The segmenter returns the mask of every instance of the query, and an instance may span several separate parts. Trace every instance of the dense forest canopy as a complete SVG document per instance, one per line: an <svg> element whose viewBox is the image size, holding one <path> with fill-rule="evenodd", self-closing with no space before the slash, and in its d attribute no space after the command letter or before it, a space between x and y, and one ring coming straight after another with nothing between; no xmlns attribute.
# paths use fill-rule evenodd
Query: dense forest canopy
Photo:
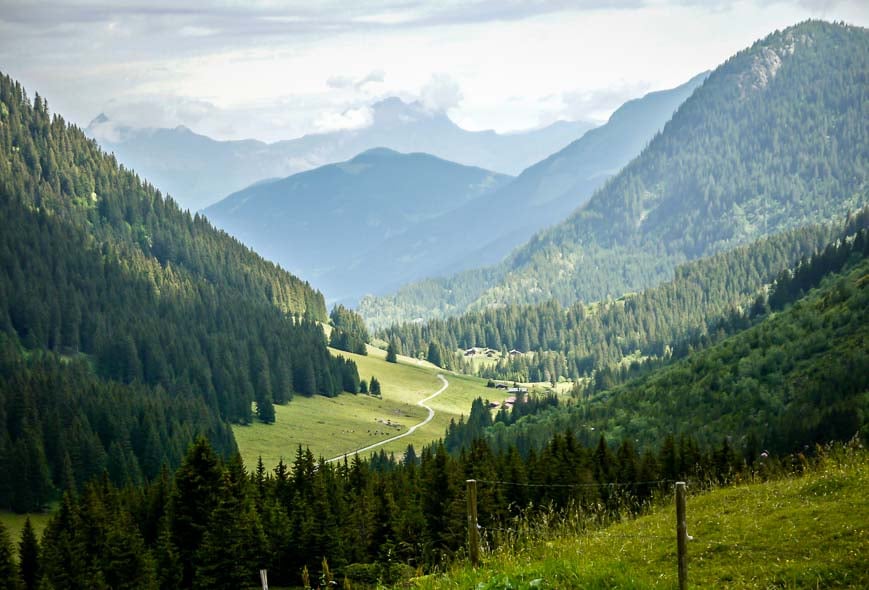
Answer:
<svg viewBox="0 0 869 590"><path fill-rule="evenodd" d="M498 450L514 444L524 454L545 444L554 434L570 430L583 444L590 444L601 434L616 440L627 438L642 446L656 445L670 434L691 436L704 449L726 438L749 459L764 450L778 454L810 449L814 444L860 436L865 441L869 417L868 380L864 367L869 366L866 332L869 327L869 229L863 229L847 240L838 240L791 270L783 271L770 293L757 304L755 321L722 339L651 370L609 373L610 381L589 385L570 403L518 403L511 412L500 411L493 421L471 415L448 432L447 445L454 449L465 448L470 441L484 437Z"/></svg>
<svg viewBox="0 0 869 590"><path fill-rule="evenodd" d="M869 209L865 208L839 223L818 224L784 232L735 249L676 267L674 279L644 291L590 304L578 302L564 308L556 301L530 305L511 304L440 320L405 323L379 332L382 338L397 343L411 356L422 356L433 342L448 350L486 347L503 352L500 362L477 367L461 362L461 358L447 359L451 368L475 371L483 377L536 382L587 377L606 368L620 365L631 359L666 358L672 354L683 355L687 347L714 336L720 331L728 332L743 327L757 301L782 273L835 240L847 239L869 225ZM522 353L509 355L510 349Z"/></svg>

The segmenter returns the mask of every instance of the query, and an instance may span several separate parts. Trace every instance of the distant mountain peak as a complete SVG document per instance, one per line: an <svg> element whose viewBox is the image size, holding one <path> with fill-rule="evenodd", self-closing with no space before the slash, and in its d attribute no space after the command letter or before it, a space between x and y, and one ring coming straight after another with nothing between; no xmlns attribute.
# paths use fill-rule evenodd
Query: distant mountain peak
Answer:
<svg viewBox="0 0 869 590"><path fill-rule="evenodd" d="M130 129L120 125L111 119L102 111L98 116L93 119L84 130L87 135L101 142L112 144L123 141L125 135Z"/></svg>
<svg viewBox="0 0 869 590"><path fill-rule="evenodd" d="M110 122L109 117L103 112L102 112L94 118L88 125L88 129L89 128L99 125L102 125Z"/></svg>
<svg viewBox="0 0 869 590"><path fill-rule="evenodd" d="M397 151L386 147L376 147L364 151L360 153L351 160L355 160L364 159L368 157L381 157L386 156L390 157L404 155Z"/></svg>
<svg viewBox="0 0 869 590"><path fill-rule="evenodd" d="M419 101L407 102L398 97L389 97L372 104L374 125L394 127L436 118L448 119L445 114L428 110Z"/></svg>

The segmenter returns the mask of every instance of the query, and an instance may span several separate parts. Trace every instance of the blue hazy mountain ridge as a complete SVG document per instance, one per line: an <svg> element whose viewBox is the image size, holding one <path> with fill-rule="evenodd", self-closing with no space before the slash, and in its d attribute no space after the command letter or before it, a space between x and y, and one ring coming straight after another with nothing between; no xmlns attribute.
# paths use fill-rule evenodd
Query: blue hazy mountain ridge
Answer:
<svg viewBox="0 0 869 590"><path fill-rule="evenodd" d="M676 88L654 92L628 102L615 111L604 125L588 131L580 138L563 149L526 169L513 181L486 199L477 200L443 217L430 220L420 227L419 241L438 242L442 258L450 260L431 276L447 274L498 262L538 231L562 221L590 198L594 191L638 154L671 117L674 112L703 81L709 72L704 72ZM461 234L454 231L458 227L462 228Z"/></svg>
<svg viewBox="0 0 869 590"><path fill-rule="evenodd" d="M523 171L516 179L495 193L441 217L427 221L415 232L417 241L409 246L405 238L403 248L407 258L418 259L426 253L429 244L436 244L443 263L428 277L445 276L468 270L461 278L464 287L478 283L480 291L497 278L498 268L478 270L473 269L497 263L540 230L562 221L589 199L591 195L641 151L664 126L676 110L706 78L709 72L704 72L675 88L651 93L627 102L614 112L605 124L588 131L576 141ZM391 284L382 284L368 292L375 295L387 292L384 288L398 288L417 279L406 274ZM451 309L455 301L455 294L444 290L439 306ZM388 309L387 301L368 298L363 306L369 314L374 306L384 305ZM378 268L386 262L371 254L369 265ZM350 269L347 280L361 281L359 274ZM424 279L425 284L407 286L411 291L419 287L425 290L431 279ZM399 245L388 240L386 249L393 250Z"/></svg>
<svg viewBox="0 0 869 590"><path fill-rule="evenodd" d="M464 166L422 153L402 154L382 147L362 152L349 161L324 166L279 180L259 183L231 195L203 211L211 221L266 257L314 282L333 300L349 300L370 290L370 286L391 281L395 275L423 273L442 264L435 247L422 260L406 264L403 239L413 243L418 225L489 195L510 181L511 177L475 167ZM347 273L356 268L364 276L360 283L347 280ZM368 262L373 256L383 263L368 267ZM383 247L388 239L391 245L389 249Z"/></svg>
<svg viewBox="0 0 869 590"><path fill-rule="evenodd" d="M313 245L326 238L322 232L333 233L343 230L328 228L328 222L295 225L293 237L288 232L268 230L275 217L287 214L280 207L293 207L302 199L333 199L335 190L348 191L327 182L307 184L303 194L293 182L234 195L232 212L225 206L207 208L206 213L213 221L261 253L318 284L330 299L353 304L366 294L382 294L426 277L448 274L499 261L536 232L565 218L602 184L642 149L706 75L702 74L674 89L651 93L621 106L605 125L589 131L562 150L525 170L516 180L472 199L446 198L444 206L396 225L394 219L388 232L355 242L355 248L341 249L339 257L325 254L322 246L307 254L290 253L290 241L309 235ZM392 185L405 193L392 196L407 206L429 207L428 179L397 168L399 160L395 160L396 167L379 167L377 172L387 175L400 174L411 182ZM394 207L392 200L372 198L369 193L381 190L372 185L363 187L350 177L358 189L353 198L366 201L365 215L377 215L381 207ZM267 192L273 195L266 201L255 199L243 205L252 193L261 197ZM372 170L369 182L391 184L389 178L376 179ZM300 219L309 212L304 207L295 213ZM267 207L256 213L249 208ZM278 191L284 196L279 200L274 196Z"/></svg>
<svg viewBox="0 0 869 590"><path fill-rule="evenodd" d="M866 204L869 199L867 160L869 125L866 78L869 67L869 34L865 28L811 21L775 33L731 57L708 76L644 150L566 220L536 235L499 264L408 285L390 296L363 299L359 309L371 326L382 326L392 322L451 315L495 305L556 300L567 306L578 300L595 301L650 287L670 278L679 263L716 253L789 228L834 219Z"/></svg>
<svg viewBox="0 0 869 590"><path fill-rule="evenodd" d="M539 129L503 134L492 131L468 131L458 126L443 112L429 110L417 102L407 102L393 96L371 106L371 124L363 128L311 134L297 138L270 143L255 140L221 141L196 133L184 126L173 128L136 128L117 124L103 114L94 119L85 131L106 150L113 152L120 162L172 196L181 206L195 211L214 203L229 194L265 178L280 178L327 164L345 161L362 152L377 147L385 147L406 153L417 152L430 153L444 159L513 175L573 141L596 124L586 121L559 121Z"/></svg>

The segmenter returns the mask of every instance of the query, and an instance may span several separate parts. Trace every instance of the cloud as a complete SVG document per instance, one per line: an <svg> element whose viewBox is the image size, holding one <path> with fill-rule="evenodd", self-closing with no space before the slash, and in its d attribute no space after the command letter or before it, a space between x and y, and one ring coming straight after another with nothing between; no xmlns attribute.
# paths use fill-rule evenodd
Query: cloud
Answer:
<svg viewBox="0 0 869 590"><path fill-rule="evenodd" d="M446 74L434 74L430 80L421 90L420 95L420 103L428 110L434 112L445 112L450 109L459 105L463 97L459 84L450 76Z"/></svg>
<svg viewBox="0 0 869 590"><path fill-rule="evenodd" d="M380 69L373 70L361 78L356 79L352 77L344 75L339 75L333 76L327 79L326 83L330 88L339 89L345 89L352 88L360 90L369 84L376 83L382 83L385 79L385 72Z"/></svg>
<svg viewBox="0 0 869 590"><path fill-rule="evenodd" d="M569 120L602 120L606 118L617 108L629 100L643 95L651 90L651 85L648 81L637 80L633 81L623 81L604 89L574 91L561 94L562 108L559 113L559 118L565 118Z"/></svg>
<svg viewBox="0 0 869 590"><path fill-rule="evenodd" d="M43 0L36 11L31 0L4 0L4 14L2 19L10 22L42 25L59 22L92 24L98 22L144 17L154 20L169 17L176 20L189 18L201 22L222 23L223 27L249 31L251 26L257 26L261 32L294 29L323 30L369 29L373 27L407 27L517 20L555 12L581 10L635 8L647 3L643 0L540 0L533 2L514 0L444 0L435 3L424 0L358 0L351 3L341 0L285 0L278 2L271 0L253 0L242 3L229 1L191 0L182 4L169 0L154 0L147 2L136 0L92 0L84 2L71 2L67 0Z"/></svg>
<svg viewBox="0 0 869 590"><path fill-rule="evenodd" d="M331 77L327 79L326 84L331 88L340 89L349 88L353 86L354 82L353 78L347 76L341 75L337 75Z"/></svg>
<svg viewBox="0 0 869 590"><path fill-rule="evenodd" d="M354 108L347 109L339 113L332 112L319 115L313 123L318 132L326 132L344 130L352 130L364 128L370 126L373 121L373 111L369 106Z"/></svg>
<svg viewBox="0 0 869 590"><path fill-rule="evenodd" d="M369 84L374 83L380 83L384 82L385 78L385 72L379 69L372 71L364 77L355 83L355 88L360 89Z"/></svg>
<svg viewBox="0 0 869 590"><path fill-rule="evenodd" d="M102 143L119 143L123 138L123 127L105 116L101 116L91 122L87 129L89 135Z"/></svg>
<svg viewBox="0 0 869 590"><path fill-rule="evenodd" d="M183 125L195 127L221 118L222 111L212 103L202 100L159 95L161 96L143 96L127 99L111 99L103 106L102 111L108 118L108 122L99 123L100 133L110 133L110 129L121 127L138 127L169 128Z"/></svg>

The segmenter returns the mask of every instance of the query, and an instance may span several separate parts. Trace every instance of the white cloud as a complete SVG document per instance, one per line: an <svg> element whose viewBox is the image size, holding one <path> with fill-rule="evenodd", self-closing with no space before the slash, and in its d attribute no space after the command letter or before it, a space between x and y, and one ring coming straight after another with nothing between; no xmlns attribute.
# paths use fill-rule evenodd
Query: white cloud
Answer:
<svg viewBox="0 0 869 590"><path fill-rule="evenodd" d="M353 88L359 90L370 84L382 83L385 79L385 72L381 69L376 69L359 78L355 78L345 75L337 75L329 77L326 82L328 87L338 89L342 89Z"/></svg>
<svg viewBox="0 0 869 590"><path fill-rule="evenodd" d="M351 108L339 113L323 113L314 121L314 125L317 131L322 132L359 129L370 126L373 120L373 113L370 107Z"/></svg>
<svg viewBox="0 0 869 590"><path fill-rule="evenodd" d="M336 75L328 78L326 82L328 87L338 89L349 88L354 85L354 81L351 77L342 75Z"/></svg>
<svg viewBox="0 0 869 590"><path fill-rule="evenodd" d="M138 97L134 99L112 99L103 106L102 110L114 124L133 127L174 127L180 125L184 125L195 128L212 120L221 118L222 114L221 110L213 104L207 101L189 98L156 95ZM147 122L146 126L141 124Z"/></svg>
<svg viewBox="0 0 869 590"><path fill-rule="evenodd" d="M420 103L428 110L434 112L447 112L448 110L458 106L463 98L460 86L457 81L447 74L439 73L433 75L429 81L423 86L420 92Z"/></svg>
<svg viewBox="0 0 869 590"><path fill-rule="evenodd" d="M560 117L569 120L604 120L616 109L627 101L641 96L652 90L650 82L644 80L620 80L608 88L588 90L589 89L566 92L561 95L562 107L559 112Z"/></svg>
<svg viewBox="0 0 869 590"><path fill-rule="evenodd" d="M0 0L0 62L5 72L48 99L51 107L75 123L86 124L103 109L135 126L185 126L224 139L250 137L273 141L325 129L366 124L361 106L390 95L420 101L431 111L446 111L465 128L505 131L532 127L556 118L603 117L631 94L676 86L703 70L710 69L767 33L813 16L869 25L869 4L864 0L770 0L618 0L559 0L532 2L493 0L446 0L436 3L409 0L311 1L197 2L181 7L169 0L46 0L38 5L29 0Z"/></svg>

